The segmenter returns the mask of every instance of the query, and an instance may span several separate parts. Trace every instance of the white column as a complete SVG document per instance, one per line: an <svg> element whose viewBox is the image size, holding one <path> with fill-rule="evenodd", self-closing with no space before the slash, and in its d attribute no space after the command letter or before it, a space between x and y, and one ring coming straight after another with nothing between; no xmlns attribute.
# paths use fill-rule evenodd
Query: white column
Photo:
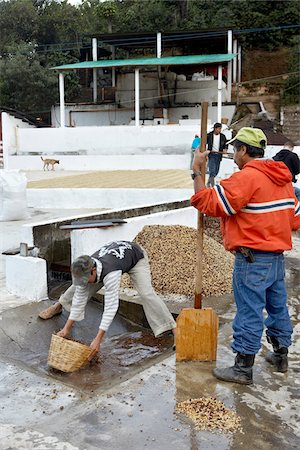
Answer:
<svg viewBox="0 0 300 450"><path fill-rule="evenodd" d="M96 103L97 99L97 69L95 68L93 68L93 102ZM94 38L92 40L92 53L93 61L97 61L97 40L98 39Z"/></svg>
<svg viewBox="0 0 300 450"><path fill-rule="evenodd" d="M233 83L236 83L237 79L237 56L235 56L233 60ZM238 52L238 46L237 39L234 39L233 44L233 53L237 54Z"/></svg>
<svg viewBox="0 0 300 450"><path fill-rule="evenodd" d="M162 54L161 47L161 32L158 32L157 35L157 58L161 58L161 52Z"/></svg>
<svg viewBox="0 0 300 450"><path fill-rule="evenodd" d="M61 72L59 74L59 85L60 103L60 125L61 127L65 127L65 111L64 92L64 74L65 73Z"/></svg>
<svg viewBox="0 0 300 450"><path fill-rule="evenodd" d="M218 92L217 111L217 122L221 122L222 110L222 65L219 65L218 68Z"/></svg>
<svg viewBox="0 0 300 450"><path fill-rule="evenodd" d="M161 58L161 32L158 32L157 35L157 58ZM158 96L161 96L161 84L160 86L161 80L161 66L158 66Z"/></svg>
<svg viewBox="0 0 300 450"><path fill-rule="evenodd" d="M231 101L232 81L232 61L228 61L227 68L227 95L229 103ZM228 54L232 54L232 30L228 30L228 44L227 46L228 50Z"/></svg>
<svg viewBox="0 0 300 450"><path fill-rule="evenodd" d="M139 118L140 114L139 105L139 70L137 67L135 70L135 126L139 126Z"/></svg>

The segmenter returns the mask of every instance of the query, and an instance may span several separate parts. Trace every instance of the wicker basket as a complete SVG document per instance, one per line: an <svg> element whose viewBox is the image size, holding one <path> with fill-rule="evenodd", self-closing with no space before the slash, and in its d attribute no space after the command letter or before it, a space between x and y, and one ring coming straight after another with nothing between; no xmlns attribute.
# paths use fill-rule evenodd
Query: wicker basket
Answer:
<svg viewBox="0 0 300 450"><path fill-rule="evenodd" d="M61 337L53 334L51 340L50 347L48 355L48 365L63 372L73 372L84 366L88 361L89 356L91 355L92 349L89 347L80 343L67 339Z"/></svg>

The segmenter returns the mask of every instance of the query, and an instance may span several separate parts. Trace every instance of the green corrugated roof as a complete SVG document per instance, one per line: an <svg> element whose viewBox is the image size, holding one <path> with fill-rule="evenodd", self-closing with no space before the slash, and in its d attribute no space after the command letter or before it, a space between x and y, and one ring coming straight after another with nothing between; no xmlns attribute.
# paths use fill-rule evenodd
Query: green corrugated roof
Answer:
<svg viewBox="0 0 300 450"><path fill-rule="evenodd" d="M147 66L191 65L192 64L207 64L227 62L232 60L237 54L212 54L210 55L199 55L177 56L157 58L144 58L121 60L110 60L88 61L77 63L58 66L51 68L51 70L70 70L81 69L104 68L132 66L136 67Z"/></svg>

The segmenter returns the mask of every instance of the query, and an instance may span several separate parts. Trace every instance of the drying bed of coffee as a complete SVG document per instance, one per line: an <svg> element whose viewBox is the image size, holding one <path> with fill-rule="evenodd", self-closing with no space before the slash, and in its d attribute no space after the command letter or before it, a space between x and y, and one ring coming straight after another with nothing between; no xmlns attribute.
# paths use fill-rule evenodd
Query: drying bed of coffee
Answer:
<svg viewBox="0 0 300 450"><path fill-rule="evenodd" d="M237 431L241 431L241 419L235 412L227 408L223 402L211 397L207 398L191 399L176 404L176 412L184 414L192 420L196 426L196 429L203 431L207 430L214 431L220 431L232 433Z"/></svg>
<svg viewBox="0 0 300 450"><path fill-rule="evenodd" d="M197 230L191 227L176 225L172 226L152 225L144 227L134 240L146 250L149 257L153 287L158 293L167 294L176 294L190 297L194 295L196 270L197 244ZM223 245L213 238L214 230L219 239L219 229L217 221L210 230L211 236L204 232L204 239L202 261L202 283L203 287L202 294L205 296L219 296L232 291L232 273L234 256L229 252L225 251ZM124 276L122 287L130 287L129 276Z"/></svg>

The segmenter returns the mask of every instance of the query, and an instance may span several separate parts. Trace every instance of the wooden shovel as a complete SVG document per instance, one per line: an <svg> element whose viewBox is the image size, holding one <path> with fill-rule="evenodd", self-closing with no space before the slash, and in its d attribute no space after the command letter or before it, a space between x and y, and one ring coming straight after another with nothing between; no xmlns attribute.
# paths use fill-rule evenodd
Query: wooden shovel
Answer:
<svg viewBox="0 0 300 450"><path fill-rule="evenodd" d="M202 309L202 274L203 252L203 234L204 226L202 213L198 212L197 254L194 308L186 308L182 309L177 319L176 350L176 361L183 361L195 360L200 361L211 361L216 360L218 329L218 316L212 308L208 308ZM208 102L202 102L201 127L201 147L200 149L203 153L206 149L207 131L207 124ZM204 182L205 182L206 164L204 161L201 171Z"/></svg>

